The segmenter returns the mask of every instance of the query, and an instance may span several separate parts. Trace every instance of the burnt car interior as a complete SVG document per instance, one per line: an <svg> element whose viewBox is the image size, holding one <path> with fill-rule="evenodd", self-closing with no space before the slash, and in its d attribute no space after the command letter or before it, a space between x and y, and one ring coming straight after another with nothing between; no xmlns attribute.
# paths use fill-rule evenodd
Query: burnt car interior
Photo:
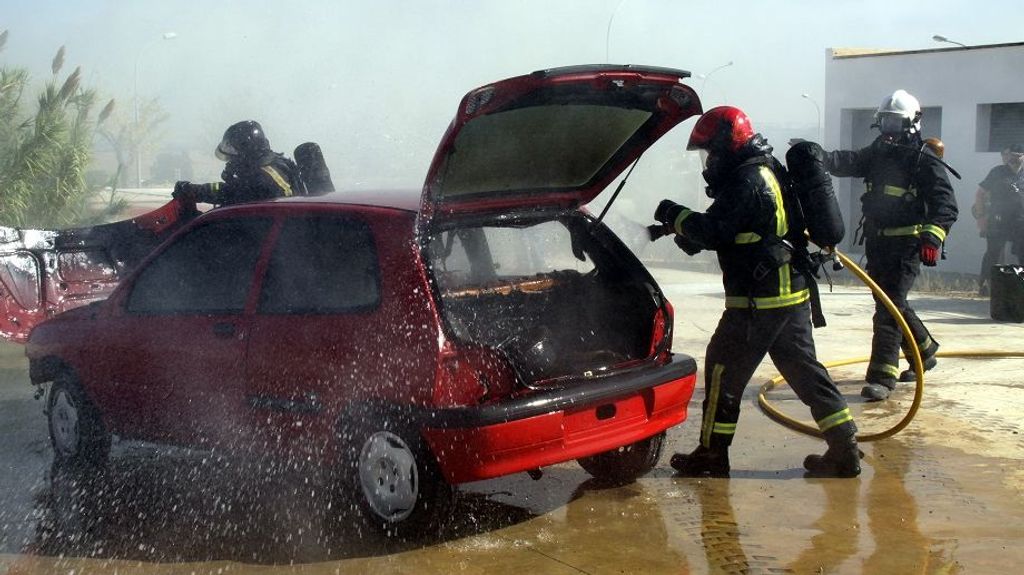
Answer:
<svg viewBox="0 0 1024 575"><path fill-rule="evenodd" d="M525 386L544 385L546 380L597 373L612 367L647 357L652 333L652 319L659 305L644 274L637 274L620 254L629 253L607 229L581 213L568 212L558 218L525 219L450 227L434 235L428 249L447 324L454 339L499 348L508 358Z"/></svg>

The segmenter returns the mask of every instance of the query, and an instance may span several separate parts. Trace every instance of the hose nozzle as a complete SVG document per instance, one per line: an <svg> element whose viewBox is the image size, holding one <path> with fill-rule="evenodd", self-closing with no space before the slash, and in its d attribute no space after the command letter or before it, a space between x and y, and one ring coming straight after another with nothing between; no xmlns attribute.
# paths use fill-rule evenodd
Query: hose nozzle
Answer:
<svg viewBox="0 0 1024 575"><path fill-rule="evenodd" d="M673 230L667 225L659 223L660 224L653 224L646 227L649 235L649 240L653 242L665 236L672 234Z"/></svg>

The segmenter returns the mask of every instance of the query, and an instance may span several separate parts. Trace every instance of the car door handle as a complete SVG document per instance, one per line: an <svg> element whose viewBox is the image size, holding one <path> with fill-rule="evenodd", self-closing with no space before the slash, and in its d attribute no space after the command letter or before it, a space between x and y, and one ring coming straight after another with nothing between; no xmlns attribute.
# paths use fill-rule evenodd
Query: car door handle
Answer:
<svg viewBox="0 0 1024 575"><path fill-rule="evenodd" d="M230 323L217 323L213 325L213 332L215 336L223 338L231 337L235 334L236 328L234 324Z"/></svg>

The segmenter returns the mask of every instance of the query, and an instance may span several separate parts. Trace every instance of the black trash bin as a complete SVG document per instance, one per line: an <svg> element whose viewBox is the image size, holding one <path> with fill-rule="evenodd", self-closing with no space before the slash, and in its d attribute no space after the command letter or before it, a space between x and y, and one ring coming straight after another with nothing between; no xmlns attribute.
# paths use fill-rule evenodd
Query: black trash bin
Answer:
<svg viewBox="0 0 1024 575"><path fill-rule="evenodd" d="M1013 265L997 265L992 268L991 278L990 311L991 318L995 320L1021 323L1024 322L1024 267Z"/></svg>

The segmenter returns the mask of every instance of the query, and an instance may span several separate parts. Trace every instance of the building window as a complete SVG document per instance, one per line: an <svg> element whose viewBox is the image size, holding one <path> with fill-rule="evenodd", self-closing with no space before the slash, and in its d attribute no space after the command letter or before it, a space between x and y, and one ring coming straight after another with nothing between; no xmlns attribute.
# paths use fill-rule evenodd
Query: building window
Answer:
<svg viewBox="0 0 1024 575"><path fill-rule="evenodd" d="M998 152L1015 143L1024 143L1024 102L1011 103L981 104L978 107L978 125L976 151L981 152Z"/></svg>

